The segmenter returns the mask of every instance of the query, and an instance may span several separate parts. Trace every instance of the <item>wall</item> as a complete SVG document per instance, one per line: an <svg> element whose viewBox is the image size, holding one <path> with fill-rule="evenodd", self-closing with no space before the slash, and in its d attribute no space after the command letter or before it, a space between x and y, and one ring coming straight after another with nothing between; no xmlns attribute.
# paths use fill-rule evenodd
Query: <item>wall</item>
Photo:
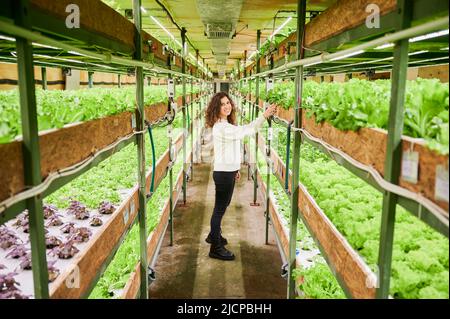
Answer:
<svg viewBox="0 0 450 319"><path fill-rule="evenodd" d="M17 64L13 63L0 63L0 90L7 90L16 88L18 84L18 73ZM58 68L51 68L47 67L47 88L51 90L56 89L60 90L65 88L65 79L62 73L62 70ZM41 67L35 66L34 69L34 74L36 82L36 87L42 88L41 81Z"/></svg>

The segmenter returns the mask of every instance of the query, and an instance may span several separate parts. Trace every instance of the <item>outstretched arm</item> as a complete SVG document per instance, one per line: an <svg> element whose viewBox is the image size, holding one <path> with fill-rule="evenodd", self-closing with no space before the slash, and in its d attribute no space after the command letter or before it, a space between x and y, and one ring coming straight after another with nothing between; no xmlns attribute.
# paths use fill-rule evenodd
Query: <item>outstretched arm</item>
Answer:
<svg viewBox="0 0 450 319"><path fill-rule="evenodd" d="M221 138L228 141L233 140L231 141L240 140L245 137L256 133L258 129L264 124L264 120L268 118L276 113L276 105L271 105L266 109L264 113L260 115L257 119L248 124L242 126L238 126L230 125L225 127L219 134Z"/></svg>

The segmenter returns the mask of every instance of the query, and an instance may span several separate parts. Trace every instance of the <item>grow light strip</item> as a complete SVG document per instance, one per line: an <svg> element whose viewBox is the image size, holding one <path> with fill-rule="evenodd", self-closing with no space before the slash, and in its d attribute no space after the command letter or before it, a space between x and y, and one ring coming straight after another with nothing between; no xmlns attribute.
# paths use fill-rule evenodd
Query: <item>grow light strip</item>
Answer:
<svg viewBox="0 0 450 319"><path fill-rule="evenodd" d="M340 60L353 56L361 54L365 52L364 50L359 50L354 52L353 52L334 58L333 58L328 61L335 61Z"/></svg>
<svg viewBox="0 0 450 319"><path fill-rule="evenodd" d="M53 59L67 62L71 62L81 64L87 64L109 69L114 69L114 68L109 66L103 65L98 64L90 62L85 62L77 60L64 58L50 56L46 55L38 54L33 54L34 57L39 57Z"/></svg>
<svg viewBox="0 0 450 319"><path fill-rule="evenodd" d="M409 42L412 43L429 39L446 35L450 34L449 33L449 29L445 29L447 30L443 30L436 32L434 32L419 36L415 37L409 39ZM387 43L385 44L384 44L375 48L377 50L385 49L386 48L393 47L394 45L394 43Z"/></svg>
<svg viewBox="0 0 450 319"><path fill-rule="evenodd" d="M374 63L379 62L391 60L393 59L393 56L385 58L384 58L368 61L366 61L355 63L350 64L327 67L327 70L332 69L341 68L345 67L361 65L370 63ZM422 51L413 52L408 54L409 56L416 55L429 52L428 50L420 50ZM315 63L313 64L317 64L319 63Z"/></svg>
<svg viewBox="0 0 450 319"><path fill-rule="evenodd" d="M15 42L15 38L5 36L1 35L0 34L0 39L4 40L11 41Z"/></svg>
<svg viewBox="0 0 450 319"><path fill-rule="evenodd" d="M176 39L174 35L163 26L154 16L150 16L151 19L162 29L168 34L170 38L174 40L181 48L182 46L182 44Z"/></svg>
<svg viewBox="0 0 450 319"><path fill-rule="evenodd" d="M427 34L419 36L409 39L409 42L413 43L414 42L420 41L433 38L442 36L450 34L449 33L449 29L445 29L447 30L442 30L440 31Z"/></svg>
<svg viewBox="0 0 450 319"><path fill-rule="evenodd" d="M35 46L47 48L58 50L60 50L61 49L53 46L38 43L34 42L32 42L32 45ZM12 42L16 42L16 39L11 37L0 35L0 39L3 40L11 41Z"/></svg>
<svg viewBox="0 0 450 319"><path fill-rule="evenodd" d="M271 40L283 27L287 25L292 18L293 17L288 17L283 24L282 24L269 36L268 40Z"/></svg>

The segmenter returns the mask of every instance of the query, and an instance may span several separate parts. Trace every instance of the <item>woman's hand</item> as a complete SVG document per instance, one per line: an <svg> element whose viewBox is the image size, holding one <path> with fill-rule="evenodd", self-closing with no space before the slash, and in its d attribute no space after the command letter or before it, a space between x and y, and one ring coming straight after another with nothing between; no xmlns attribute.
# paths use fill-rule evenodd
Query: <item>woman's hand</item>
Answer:
<svg viewBox="0 0 450 319"><path fill-rule="evenodd" d="M277 111L277 106L274 104L270 105L265 111L264 114L263 114L266 119L270 117L271 116L273 116Z"/></svg>
<svg viewBox="0 0 450 319"><path fill-rule="evenodd" d="M240 174L240 170L239 172L238 170L235 176L236 181L239 181L241 176Z"/></svg>

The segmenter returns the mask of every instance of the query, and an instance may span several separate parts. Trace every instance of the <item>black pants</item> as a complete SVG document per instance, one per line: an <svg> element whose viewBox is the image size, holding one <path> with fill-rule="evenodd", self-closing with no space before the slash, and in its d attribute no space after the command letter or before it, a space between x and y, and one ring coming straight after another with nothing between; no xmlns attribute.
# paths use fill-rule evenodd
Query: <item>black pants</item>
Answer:
<svg viewBox="0 0 450 319"><path fill-rule="evenodd" d="M215 183L215 204L213 213L211 219L211 230L210 235L213 241L217 243L219 242L221 230L221 222L227 208L230 204L235 184L235 179L237 171L228 172L222 171L213 171L213 179Z"/></svg>

